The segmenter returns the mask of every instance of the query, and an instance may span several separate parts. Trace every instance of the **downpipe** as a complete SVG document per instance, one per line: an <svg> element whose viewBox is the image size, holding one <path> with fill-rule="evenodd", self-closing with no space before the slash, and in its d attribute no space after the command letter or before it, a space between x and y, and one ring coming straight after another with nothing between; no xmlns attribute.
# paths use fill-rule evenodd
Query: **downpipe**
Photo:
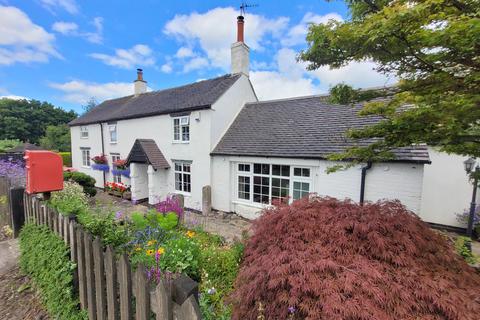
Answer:
<svg viewBox="0 0 480 320"><path fill-rule="evenodd" d="M360 205L363 205L364 203L365 192L366 176L368 170L372 168L372 163L370 160L366 165L362 167L361 176L360 196Z"/></svg>

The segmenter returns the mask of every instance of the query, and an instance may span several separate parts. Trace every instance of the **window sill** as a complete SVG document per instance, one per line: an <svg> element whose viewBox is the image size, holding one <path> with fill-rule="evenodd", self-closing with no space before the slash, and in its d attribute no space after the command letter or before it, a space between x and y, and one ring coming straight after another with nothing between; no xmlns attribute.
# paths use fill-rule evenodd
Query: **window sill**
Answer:
<svg viewBox="0 0 480 320"><path fill-rule="evenodd" d="M174 193L177 194L182 195L186 197L191 197L191 191L190 193L182 191L175 190Z"/></svg>
<svg viewBox="0 0 480 320"><path fill-rule="evenodd" d="M111 140L110 143L111 144L117 144L117 141L112 142Z"/></svg>
<svg viewBox="0 0 480 320"><path fill-rule="evenodd" d="M87 169L91 169L91 167L89 166L83 166L82 164L81 168Z"/></svg>
<svg viewBox="0 0 480 320"><path fill-rule="evenodd" d="M262 204L246 201L238 200L234 200L231 202L235 204L242 205L252 207L260 209L263 209L268 207L272 205L266 204Z"/></svg>
<svg viewBox="0 0 480 320"><path fill-rule="evenodd" d="M189 141L173 141L172 144L188 144L191 142Z"/></svg>
<svg viewBox="0 0 480 320"><path fill-rule="evenodd" d="M85 140L89 138L90 137L80 137L80 139L84 139Z"/></svg>

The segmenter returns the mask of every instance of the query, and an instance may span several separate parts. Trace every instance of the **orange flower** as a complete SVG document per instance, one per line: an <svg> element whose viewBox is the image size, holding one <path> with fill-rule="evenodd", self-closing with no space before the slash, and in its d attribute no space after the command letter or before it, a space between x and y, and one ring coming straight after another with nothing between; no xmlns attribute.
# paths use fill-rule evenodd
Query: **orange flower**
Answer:
<svg viewBox="0 0 480 320"><path fill-rule="evenodd" d="M187 237L192 238L195 236L195 232L194 231L190 231L190 230L186 232Z"/></svg>
<svg viewBox="0 0 480 320"><path fill-rule="evenodd" d="M162 247L161 247L157 250L157 254L159 255L163 255L161 254L165 253L165 249Z"/></svg>

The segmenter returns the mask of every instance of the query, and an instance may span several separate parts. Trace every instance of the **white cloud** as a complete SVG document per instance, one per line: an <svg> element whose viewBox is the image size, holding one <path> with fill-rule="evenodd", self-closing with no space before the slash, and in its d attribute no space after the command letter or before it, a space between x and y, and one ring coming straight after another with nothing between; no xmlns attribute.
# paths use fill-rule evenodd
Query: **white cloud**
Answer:
<svg viewBox="0 0 480 320"><path fill-rule="evenodd" d="M75 0L40 0L43 6L53 13L57 10L56 9L60 8L66 11L71 14L75 14L79 12L79 8Z"/></svg>
<svg viewBox="0 0 480 320"><path fill-rule="evenodd" d="M66 22L62 21L56 22L52 25L52 30L62 34L66 36L74 36L81 37L92 43L98 44L103 42L103 17L96 17L89 23L94 26L94 31L88 32L84 32L79 30L79 26L75 23L71 22Z"/></svg>
<svg viewBox="0 0 480 320"><path fill-rule="evenodd" d="M173 69L170 63L166 63L162 65L160 69L161 69L162 72L167 73L167 74L172 72L173 70Z"/></svg>
<svg viewBox="0 0 480 320"><path fill-rule="evenodd" d="M203 57L196 57L194 58L193 58L184 64L184 66L183 71L186 73L191 71L200 69L205 68L209 66L209 60Z"/></svg>
<svg viewBox="0 0 480 320"><path fill-rule="evenodd" d="M69 102L83 104L87 102L92 97L99 101L125 96L133 94L133 83L117 82L101 83L89 82L78 80L73 80L65 83L50 83L50 87L54 88L63 92L64 94L62 99Z"/></svg>
<svg viewBox="0 0 480 320"><path fill-rule="evenodd" d="M19 100L31 100L28 98L23 96L13 95L2 95L1 94L0 99L4 99Z"/></svg>
<svg viewBox="0 0 480 320"><path fill-rule="evenodd" d="M197 45L204 51L212 66L222 68L228 71L230 64L230 46L236 39L236 19L239 10L229 7L227 8L216 8L201 14L196 12L186 15L176 15L172 20L168 21L164 29L164 33L175 38L181 43L189 47ZM282 17L271 19L259 15L247 14L245 19L248 23L245 24L245 37L246 41L252 50L263 50L262 41L267 34L277 38L283 33L288 24L288 18Z"/></svg>
<svg viewBox="0 0 480 320"><path fill-rule="evenodd" d="M55 22L52 26L52 30L62 34L65 35L69 35L77 32L78 30L78 25L75 23L71 22L67 22L59 21L60 22Z"/></svg>
<svg viewBox="0 0 480 320"><path fill-rule="evenodd" d="M178 58L186 58L195 56L195 54L192 50L191 48L185 47L180 47L175 55Z"/></svg>
<svg viewBox="0 0 480 320"><path fill-rule="evenodd" d="M50 56L61 58L60 54L56 51L53 45L55 39L54 35L47 32L40 26L34 24L24 12L15 7L0 6L0 65L10 65L19 62L23 63L36 62L47 62Z"/></svg>
<svg viewBox="0 0 480 320"><path fill-rule="evenodd" d="M275 64L274 71L250 71L250 78L260 100L283 98L323 93L327 93L329 88L334 85L343 82L357 88L363 88L375 86L381 86L394 83L397 80L393 77L389 79L384 75L379 73L374 70L375 66L374 62L353 62L342 68L338 69L329 69L329 67L323 67L314 71L306 71L306 63L296 61L296 53L293 49L287 48L281 48L276 55L274 63Z"/></svg>
<svg viewBox="0 0 480 320"><path fill-rule="evenodd" d="M138 66L150 66L155 64L155 60L153 56L153 52L149 46L142 44L138 44L129 49L116 49L114 55L110 55L98 53L94 53L90 54L90 56L101 61L105 64L121 68L127 69L131 69Z"/></svg>
<svg viewBox="0 0 480 320"><path fill-rule="evenodd" d="M339 14L335 13L329 13L325 15L317 15L308 11L304 16L301 22L290 29L286 35L282 40L281 43L284 46L293 46L305 43L305 38L307 34L309 25L310 23L321 24L327 23L330 20L343 21L343 18Z"/></svg>

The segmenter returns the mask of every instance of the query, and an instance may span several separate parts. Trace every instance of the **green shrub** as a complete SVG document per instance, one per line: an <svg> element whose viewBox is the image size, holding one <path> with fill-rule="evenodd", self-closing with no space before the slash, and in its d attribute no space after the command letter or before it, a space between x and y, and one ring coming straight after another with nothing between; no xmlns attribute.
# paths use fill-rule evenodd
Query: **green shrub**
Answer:
<svg viewBox="0 0 480 320"><path fill-rule="evenodd" d="M146 214L139 212L135 212L131 214L131 219L134 230L142 230L149 226L149 227L153 228L157 228L159 227L165 230L173 230L178 224L178 215L174 212L169 212L165 214L159 212L154 209L150 209Z"/></svg>
<svg viewBox="0 0 480 320"><path fill-rule="evenodd" d="M477 261L477 257L470 251L469 247L471 247L471 242L472 242L470 238L462 236L461 236L456 239L455 244L455 249L457 253L461 256L470 264L475 264Z"/></svg>
<svg viewBox="0 0 480 320"><path fill-rule="evenodd" d="M62 157L63 165L67 167L72 167L72 161L71 152L59 152L59 155Z"/></svg>
<svg viewBox="0 0 480 320"><path fill-rule="evenodd" d="M92 197L96 195L97 191L95 187L96 180L92 177L84 173L80 172L64 172L64 181L73 181L77 183L83 187L83 191L88 195Z"/></svg>
<svg viewBox="0 0 480 320"><path fill-rule="evenodd" d="M17 139L1 139L0 142L0 153L2 153L11 149L21 144L21 141Z"/></svg>
<svg viewBox="0 0 480 320"><path fill-rule="evenodd" d="M195 241L182 235L178 235L178 236L166 241L164 245L165 252L162 255L160 261L160 268L164 270L186 274L193 279L199 281L199 269L200 247Z"/></svg>
<svg viewBox="0 0 480 320"><path fill-rule="evenodd" d="M66 215L74 214L77 215L88 210L88 199L87 195L83 191L83 189L78 183L66 181L64 184L64 189L60 191L52 192L50 203L53 207L57 209L61 214Z"/></svg>
<svg viewBox="0 0 480 320"><path fill-rule="evenodd" d="M73 294L73 273L75 266L69 259L69 250L62 240L51 232L47 227L28 224L23 227L20 236L20 248L21 252L20 261L20 265L22 270L31 277L35 285L40 290L42 299L44 304L53 318L57 319L68 320L87 319L86 313L79 310L78 306L79 302L78 298Z"/></svg>
<svg viewBox="0 0 480 320"><path fill-rule="evenodd" d="M77 216L77 221L89 232L93 235L101 238L103 244L117 247L125 244L130 240L125 225L119 223L115 218L115 214L110 210L98 207L94 210L88 210L84 211Z"/></svg>

